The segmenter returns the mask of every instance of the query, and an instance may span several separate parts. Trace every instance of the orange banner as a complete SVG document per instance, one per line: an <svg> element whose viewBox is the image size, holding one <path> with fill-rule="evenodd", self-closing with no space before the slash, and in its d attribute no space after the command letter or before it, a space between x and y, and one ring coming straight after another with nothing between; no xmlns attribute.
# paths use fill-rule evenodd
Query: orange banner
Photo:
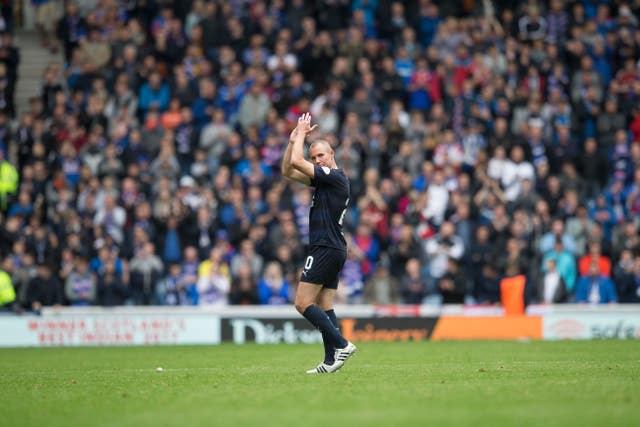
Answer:
<svg viewBox="0 0 640 427"><path fill-rule="evenodd" d="M534 339L542 339L542 316L513 316L470 317L458 316L446 316L440 317L430 339L437 340L510 339L521 339L525 338Z"/></svg>

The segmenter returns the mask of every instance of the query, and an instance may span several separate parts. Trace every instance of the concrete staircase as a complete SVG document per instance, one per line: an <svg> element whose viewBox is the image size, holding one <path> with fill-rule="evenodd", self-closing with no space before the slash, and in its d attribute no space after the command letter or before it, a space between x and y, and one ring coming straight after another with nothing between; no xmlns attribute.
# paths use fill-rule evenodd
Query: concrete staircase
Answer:
<svg viewBox="0 0 640 427"><path fill-rule="evenodd" d="M28 102L30 98L40 95L40 88L44 70L50 63L55 62L59 63L64 70L64 61L61 53L51 54L49 50L40 46L39 37L35 30L18 30L15 34L15 39L14 43L20 50L20 62L18 72L18 82L15 96L17 119L21 114L29 109Z"/></svg>

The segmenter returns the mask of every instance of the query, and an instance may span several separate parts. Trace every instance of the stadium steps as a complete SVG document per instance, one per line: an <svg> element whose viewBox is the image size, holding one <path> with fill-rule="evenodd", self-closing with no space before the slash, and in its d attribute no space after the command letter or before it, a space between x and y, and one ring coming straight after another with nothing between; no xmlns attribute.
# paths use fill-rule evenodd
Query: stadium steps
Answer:
<svg viewBox="0 0 640 427"><path fill-rule="evenodd" d="M43 75L45 69L50 63L57 62L62 66L64 64L62 53L53 54L47 49L40 46L38 35L35 30L16 30L14 45L20 48L20 62L18 72L18 81L15 96L17 117L29 109L29 99L40 94L40 88Z"/></svg>

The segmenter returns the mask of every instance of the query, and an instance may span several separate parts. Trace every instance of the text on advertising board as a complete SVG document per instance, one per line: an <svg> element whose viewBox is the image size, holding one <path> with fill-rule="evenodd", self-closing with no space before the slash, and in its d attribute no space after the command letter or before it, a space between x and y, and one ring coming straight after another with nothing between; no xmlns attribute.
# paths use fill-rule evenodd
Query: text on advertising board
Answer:
<svg viewBox="0 0 640 427"><path fill-rule="evenodd" d="M222 319L222 340L240 344L251 342L262 344L295 343L313 343L322 341L320 333L316 330L304 319L273 319L237 318L235 319ZM370 318L366 319L350 318L340 319L341 332L347 339L359 342L374 341L420 341L428 339L437 320L436 318Z"/></svg>

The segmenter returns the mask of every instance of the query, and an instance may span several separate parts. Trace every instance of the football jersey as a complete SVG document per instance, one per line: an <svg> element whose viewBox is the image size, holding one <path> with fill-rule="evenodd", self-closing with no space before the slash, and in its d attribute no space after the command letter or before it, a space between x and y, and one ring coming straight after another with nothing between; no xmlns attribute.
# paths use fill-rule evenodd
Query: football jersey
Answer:
<svg viewBox="0 0 640 427"><path fill-rule="evenodd" d="M350 186L349 181L342 169L333 169L314 165L314 176L310 185L315 188L311 203L309 230L310 228L309 242L310 246L326 246L346 251L346 243L343 232L342 226L350 195Z"/></svg>

